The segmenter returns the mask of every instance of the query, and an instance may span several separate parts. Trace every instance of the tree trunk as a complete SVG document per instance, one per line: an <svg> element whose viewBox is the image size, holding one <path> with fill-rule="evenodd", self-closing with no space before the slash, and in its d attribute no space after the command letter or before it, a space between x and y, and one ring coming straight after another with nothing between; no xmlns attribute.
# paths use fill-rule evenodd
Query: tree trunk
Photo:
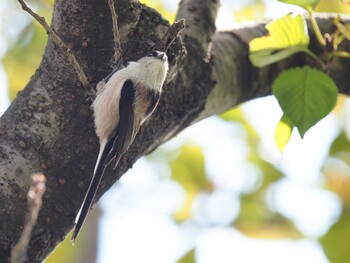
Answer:
<svg viewBox="0 0 350 263"><path fill-rule="evenodd" d="M12 247L18 240L22 230L26 209L26 194L29 188L31 173L43 172L47 178L47 187L37 224L33 231L28 252L29 262L40 262L62 241L73 226L75 217L89 185L98 151L98 142L94 129L90 100L63 52L49 39L40 67L28 84L17 97L0 120L0 262L7 262ZM271 93L271 83L280 71L292 66L314 65L311 59L303 54L298 54L282 62L260 69L254 68L248 58L248 41L266 33L263 23L252 24L227 32L215 32L215 20L219 1L207 0L182 0L177 17L186 19L187 27L168 51L171 66L160 103L152 117L143 125L134 143L123 157L116 172L109 169L102 181L97 198L110 188L140 157L150 152L193 123L212 115L218 114L242 103ZM75 53L90 82L95 84L108 74L107 66L113 53L113 40L111 18L107 1L95 0L55 0L51 27ZM124 61L137 60L155 46L165 33L169 25L156 11L131 0L116 0ZM350 85L349 59L334 59L328 73L335 81L342 92L348 94ZM322 32L333 32L332 17L318 18ZM213 57L208 63L205 59L209 47ZM311 44L313 50L317 55L321 52L317 44ZM187 56L182 56L183 44L187 50ZM341 49L350 50L347 41ZM315 38L311 35L312 43L316 43Z"/></svg>

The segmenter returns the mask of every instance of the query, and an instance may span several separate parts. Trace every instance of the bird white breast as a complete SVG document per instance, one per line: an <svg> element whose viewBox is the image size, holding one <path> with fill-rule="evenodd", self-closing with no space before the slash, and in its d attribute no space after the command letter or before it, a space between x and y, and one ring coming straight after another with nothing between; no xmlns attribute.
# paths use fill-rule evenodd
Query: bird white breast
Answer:
<svg viewBox="0 0 350 263"><path fill-rule="evenodd" d="M142 84L142 85L155 90L160 91L166 76L168 68L168 63L155 58L145 57L135 62L130 62L127 67L120 70L113 74L109 81L99 90L95 99L92 105L94 111L96 132L101 142L107 140L108 138L116 127L119 121L119 103L121 90L125 81L129 79L133 81L135 85Z"/></svg>
<svg viewBox="0 0 350 263"><path fill-rule="evenodd" d="M140 68L136 70L133 70L133 72L138 72L139 77L137 79L145 85L152 89L156 90L160 90L165 80L167 74L168 68L168 63L159 59L150 57L143 57L135 63L134 63L129 66L134 66Z"/></svg>
<svg viewBox="0 0 350 263"><path fill-rule="evenodd" d="M119 121L119 103L121 90L124 83L126 79L126 75L123 71L126 69L122 69L114 74L108 82L99 90L95 99L92 105L94 112L96 133L100 140L107 139L109 135L113 132Z"/></svg>

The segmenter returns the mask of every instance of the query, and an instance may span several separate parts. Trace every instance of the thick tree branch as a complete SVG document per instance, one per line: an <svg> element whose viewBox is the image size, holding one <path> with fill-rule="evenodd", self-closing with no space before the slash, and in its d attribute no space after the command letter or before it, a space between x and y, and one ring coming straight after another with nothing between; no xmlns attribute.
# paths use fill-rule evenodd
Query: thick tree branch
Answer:
<svg viewBox="0 0 350 263"><path fill-rule="evenodd" d="M217 13L219 7L220 1L216 0L182 0L179 5L179 8L176 20L185 19L187 27L183 34L194 39L202 45L203 50L207 50L208 45L211 40L211 37L214 33L216 29L215 24Z"/></svg>
<svg viewBox="0 0 350 263"><path fill-rule="evenodd" d="M49 40L41 65L25 89L20 93L0 120L0 233L0 262L6 262L9 257L11 248L18 240L23 227L23 220L26 204L25 197L30 181L28 174L41 171L47 176L47 189L37 224L34 228L28 252L29 262L41 262L65 236L73 225L74 219L82 201L90 180L98 151L98 143L94 130L90 103L86 101L84 91L80 88L80 82L67 59L53 42ZM108 190L115 181L130 168L139 157L148 153L194 122L207 116L219 113L242 102L270 94L273 78L285 68L314 63L302 53L283 61L260 70L252 67L248 59L247 40L264 33L263 24L253 25L229 32L216 33L213 37L214 29L210 26L201 25L202 21L194 20L195 13L206 8L204 4L189 12L181 11L181 18L185 18L188 27L182 35L183 41L178 38L169 48L168 53L172 67L159 105L152 117L144 124L132 146L122 159L117 172L109 171L103 180L98 197ZM95 0L56 0L51 27L74 52L79 59L90 83L100 81L106 74L106 68L113 53L114 44L110 12L107 1ZM138 59L159 43L170 25L154 11L134 1L117 0L119 30L123 56L126 61ZM349 61L345 59L335 59L329 72L343 93L349 93L350 77L348 73ZM324 18L319 21L322 32L332 32L332 18ZM203 59L206 54L212 36L212 62L206 63ZM214 19L216 15L208 8L205 14ZM348 41L342 45L341 50L350 50ZM182 41L186 47L188 55L182 58L183 50ZM316 45L311 48L321 56L321 49ZM216 7L216 1L208 0ZM201 36L199 27L204 30ZM183 3L191 3L187 0L183 0Z"/></svg>

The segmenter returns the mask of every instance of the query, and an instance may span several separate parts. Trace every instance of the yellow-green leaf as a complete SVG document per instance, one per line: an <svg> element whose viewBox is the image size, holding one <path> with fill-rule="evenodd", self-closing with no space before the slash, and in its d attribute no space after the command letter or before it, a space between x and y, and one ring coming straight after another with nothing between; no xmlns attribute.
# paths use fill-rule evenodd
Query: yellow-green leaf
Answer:
<svg viewBox="0 0 350 263"><path fill-rule="evenodd" d="M250 59L254 66L261 67L274 63L298 52L304 51L310 53L307 49L309 42L309 38L304 19L301 15L294 16L292 15L287 15L266 25L266 29L269 31L269 35L254 39L249 43L250 51Z"/></svg>
<svg viewBox="0 0 350 263"><path fill-rule="evenodd" d="M289 140L291 136L294 125L292 123L285 115L283 115L276 128L275 135L275 141L277 146L281 152L282 152L285 147L289 141Z"/></svg>

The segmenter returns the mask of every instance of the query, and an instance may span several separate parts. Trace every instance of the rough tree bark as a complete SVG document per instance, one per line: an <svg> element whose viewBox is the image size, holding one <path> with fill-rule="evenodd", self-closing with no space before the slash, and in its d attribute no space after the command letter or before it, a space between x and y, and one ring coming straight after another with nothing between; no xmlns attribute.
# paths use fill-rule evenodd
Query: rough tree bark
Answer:
<svg viewBox="0 0 350 263"><path fill-rule="evenodd" d="M0 262L7 262L12 247L17 241L22 230L26 208L26 193L29 187L31 173L42 172L47 176L47 189L37 224L33 232L28 253L29 262L40 262L61 242L72 227L92 175L94 163L98 152L98 142L94 130L90 101L69 62L58 47L49 40L40 66L28 84L15 100L0 120ZM160 104L151 118L145 123L132 146L122 159L117 172L107 171L98 194L98 198L135 163L138 158L150 152L193 123L212 115L220 113L239 104L271 93L271 83L276 75L285 68L313 63L305 54L298 54L284 61L259 70L251 65L248 58L248 41L265 33L264 23L257 23L227 32L215 32L215 21L219 0L181 0L177 18L185 18L188 28L182 32L182 41L187 50L187 56L181 57L182 42L178 38L168 52L171 68ZM75 52L91 83L96 83L106 76L107 65L113 53L113 38L110 12L106 0L55 0L51 27ZM116 0L116 9L118 14L124 61L135 60L141 57L155 45L167 30L169 24L155 11L131 0ZM334 59L328 72L336 82L342 93L349 94L350 82L349 61L345 59ZM322 32L332 32L334 27L330 16L318 17ZM212 40L212 59L207 63L205 58ZM320 51L312 35L312 50L321 56ZM344 43L342 49L350 50L349 43Z"/></svg>

